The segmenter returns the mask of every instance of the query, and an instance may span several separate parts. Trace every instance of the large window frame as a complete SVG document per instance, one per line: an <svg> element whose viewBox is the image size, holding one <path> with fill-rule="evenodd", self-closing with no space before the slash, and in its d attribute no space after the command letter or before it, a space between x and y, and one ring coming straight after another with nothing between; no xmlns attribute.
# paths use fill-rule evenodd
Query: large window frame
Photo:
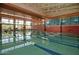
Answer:
<svg viewBox="0 0 79 59"><path fill-rule="evenodd" d="M2 25L2 44L13 42L13 36L14 38L13 33L13 19L8 17L2 17L1 21Z"/></svg>

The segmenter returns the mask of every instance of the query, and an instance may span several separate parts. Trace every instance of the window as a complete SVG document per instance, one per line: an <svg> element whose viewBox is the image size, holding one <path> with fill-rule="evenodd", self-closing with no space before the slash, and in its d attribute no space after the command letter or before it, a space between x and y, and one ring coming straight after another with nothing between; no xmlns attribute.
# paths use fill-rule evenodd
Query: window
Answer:
<svg viewBox="0 0 79 59"><path fill-rule="evenodd" d="M13 19L9 18L2 18L2 23L7 24L13 24Z"/></svg>
<svg viewBox="0 0 79 59"><path fill-rule="evenodd" d="M2 44L13 42L13 20L10 18L2 18Z"/></svg>
<svg viewBox="0 0 79 59"><path fill-rule="evenodd" d="M60 19L54 19L54 23L55 25L59 25L60 23Z"/></svg>
<svg viewBox="0 0 79 59"><path fill-rule="evenodd" d="M49 25L51 23L48 21L46 21L46 25Z"/></svg>
<svg viewBox="0 0 79 59"><path fill-rule="evenodd" d="M16 34L15 32L16 36L16 41L19 41L24 39L23 36L23 28L24 24L23 26L24 22L25 21L18 19L16 19L15 23L16 25L15 26L16 32L15 30Z"/></svg>
<svg viewBox="0 0 79 59"><path fill-rule="evenodd" d="M51 19L46 21L46 25L54 25L54 20Z"/></svg>
<svg viewBox="0 0 79 59"><path fill-rule="evenodd" d="M31 26L32 22L30 21L26 21L25 25L26 27L26 40L30 40L31 38L31 29L30 31L32 24Z"/></svg>
<svg viewBox="0 0 79 59"><path fill-rule="evenodd" d="M14 24L23 24L24 21L22 20L16 19L16 23Z"/></svg>
<svg viewBox="0 0 79 59"><path fill-rule="evenodd" d="M70 18L66 18L61 20L63 26L64 25L70 25L71 24L70 21L71 23Z"/></svg>
<svg viewBox="0 0 79 59"><path fill-rule="evenodd" d="M26 24L26 29L31 29L31 26L32 22L30 21L26 21L25 26Z"/></svg>
<svg viewBox="0 0 79 59"><path fill-rule="evenodd" d="M31 25L31 21L26 21L26 25L32 26Z"/></svg>
<svg viewBox="0 0 79 59"><path fill-rule="evenodd" d="M77 18L79 17L71 17L71 24L74 25L78 24L79 19Z"/></svg>
<svg viewBox="0 0 79 59"><path fill-rule="evenodd" d="M59 25L60 20L58 19L51 19L47 21L46 20L46 25Z"/></svg>

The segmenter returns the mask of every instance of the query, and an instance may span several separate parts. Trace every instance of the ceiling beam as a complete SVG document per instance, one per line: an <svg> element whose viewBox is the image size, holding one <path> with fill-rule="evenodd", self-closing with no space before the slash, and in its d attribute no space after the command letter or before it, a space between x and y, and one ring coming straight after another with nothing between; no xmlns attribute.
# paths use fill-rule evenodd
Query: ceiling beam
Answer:
<svg viewBox="0 0 79 59"><path fill-rule="evenodd" d="M58 18L65 18L75 16L79 16L79 12L76 12L72 13L66 14L55 16L51 17L53 16L48 16L49 19Z"/></svg>
<svg viewBox="0 0 79 59"><path fill-rule="evenodd" d="M2 3L1 2L0 7L4 8L18 12L19 12L29 15L36 17L41 18L44 16L39 14L38 14L31 11L18 6L8 3Z"/></svg>

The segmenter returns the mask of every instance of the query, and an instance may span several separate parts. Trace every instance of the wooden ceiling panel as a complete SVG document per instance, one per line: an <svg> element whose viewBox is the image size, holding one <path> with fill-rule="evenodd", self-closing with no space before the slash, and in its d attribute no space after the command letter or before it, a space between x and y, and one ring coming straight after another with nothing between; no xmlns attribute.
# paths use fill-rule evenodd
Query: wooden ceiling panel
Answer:
<svg viewBox="0 0 79 59"><path fill-rule="evenodd" d="M59 17L63 15L69 15L67 14L71 15L70 14L78 13L79 11L79 3L13 3L11 4L2 4L2 7L13 10L27 14L41 18L52 18L58 16L56 17L60 16ZM7 7L6 8L6 6L7 6Z"/></svg>

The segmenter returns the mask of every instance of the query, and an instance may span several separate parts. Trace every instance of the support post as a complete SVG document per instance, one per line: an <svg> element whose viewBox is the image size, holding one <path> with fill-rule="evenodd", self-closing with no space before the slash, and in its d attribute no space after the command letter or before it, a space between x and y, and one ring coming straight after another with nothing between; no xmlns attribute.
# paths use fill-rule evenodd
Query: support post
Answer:
<svg viewBox="0 0 79 59"><path fill-rule="evenodd" d="M14 17L13 24L13 33L14 39L14 43L16 43L16 30L15 25L16 27L15 21L16 19Z"/></svg>
<svg viewBox="0 0 79 59"><path fill-rule="evenodd" d="M25 26L26 22L24 18L23 30L23 34L24 42L26 42L26 24Z"/></svg>
<svg viewBox="0 0 79 59"><path fill-rule="evenodd" d="M44 26L44 35L46 38L46 24L45 19L43 20Z"/></svg>
<svg viewBox="0 0 79 59"><path fill-rule="evenodd" d="M60 38L62 41L62 19L60 17Z"/></svg>
<svg viewBox="0 0 79 59"><path fill-rule="evenodd" d="M2 50L2 23L1 23L1 18L3 18L1 17L1 13L0 13L0 54L1 54L1 50ZM1 11L0 11L1 12Z"/></svg>

